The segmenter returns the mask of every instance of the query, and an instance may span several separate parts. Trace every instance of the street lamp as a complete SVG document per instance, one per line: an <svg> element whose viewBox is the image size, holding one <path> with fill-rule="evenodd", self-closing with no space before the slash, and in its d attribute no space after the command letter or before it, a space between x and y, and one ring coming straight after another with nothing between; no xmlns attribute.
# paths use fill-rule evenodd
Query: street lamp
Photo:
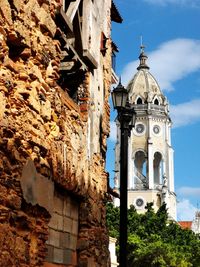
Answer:
<svg viewBox="0 0 200 267"><path fill-rule="evenodd" d="M120 267L127 267L127 205L127 197L128 175L128 137L130 136L131 130L135 124L135 117L136 119L134 108L131 108L130 104L128 100L128 92L121 83L121 79L115 89L111 92L114 109L117 109L118 114L117 118L120 123L121 136L120 145L120 235L119 244L120 248L119 255L119 259Z"/></svg>

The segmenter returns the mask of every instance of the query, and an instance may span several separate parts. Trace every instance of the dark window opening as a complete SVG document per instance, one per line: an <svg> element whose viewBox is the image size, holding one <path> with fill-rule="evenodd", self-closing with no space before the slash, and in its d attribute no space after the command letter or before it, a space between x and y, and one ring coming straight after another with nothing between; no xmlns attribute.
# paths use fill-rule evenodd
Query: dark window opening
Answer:
<svg viewBox="0 0 200 267"><path fill-rule="evenodd" d="M82 60L82 51L83 49L81 39L81 26L80 19L82 15L82 5L80 5L78 10L74 17L72 24L74 29L72 33L70 33L69 28L63 19L62 14L57 16L57 20L56 21L58 28L55 38L60 42L61 55L60 72L59 71L60 76L57 82L62 89L67 92L70 97L77 103L79 103L79 98L80 90L84 91L83 90L83 85L85 78L85 74L87 70L87 67ZM64 6L64 1L62 6L68 8L69 4Z"/></svg>
<svg viewBox="0 0 200 267"><path fill-rule="evenodd" d="M9 48L9 58L13 59L14 61L16 57L17 58L18 58L20 54L21 54L24 49L24 47L15 45L16 44L7 43Z"/></svg>
<svg viewBox="0 0 200 267"><path fill-rule="evenodd" d="M142 98L140 96L137 100L137 104L142 104Z"/></svg>
<svg viewBox="0 0 200 267"><path fill-rule="evenodd" d="M65 71L60 71L60 77L58 81L58 83L64 91L66 91L71 98L72 98L77 104L79 99L78 94L78 88L82 85L85 78L85 72L80 70L80 71L72 73L65 73Z"/></svg>
<svg viewBox="0 0 200 267"><path fill-rule="evenodd" d="M147 171L147 161L145 153L142 151L137 151L135 155L134 165L135 167L135 188L137 189L141 189L148 188Z"/></svg>
<svg viewBox="0 0 200 267"><path fill-rule="evenodd" d="M155 99L154 102L155 105L159 105L159 103L158 99Z"/></svg>
<svg viewBox="0 0 200 267"><path fill-rule="evenodd" d="M161 153L157 152L155 152L154 157L153 163L154 171L154 182L155 184L159 184L161 183L163 168L162 164L163 164L162 156Z"/></svg>
<svg viewBox="0 0 200 267"><path fill-rule="evenodd" d="M66 0L62 0L62 7L64 12L66 12L71 2L71 1Z"/></svg>
<svg viewBox="0 0 200 267"><path fill-rule="evenodd" d="M74 41L74 47L79 55L80 57L82 54L83 48L81 39L82 33L82 5L80 4L76 14L74 17L73 24Z"/></svg>
<svg viewBox="0 0 200 267"><path fill-rule="evenodd" d="M18 37L13 40L12 38L8 36L6 42L9 49L8 54L9 52L9 58L13 60L14 61L19 60L19 58L20 56L23 60L27 60L30 56L31 55L31 51L23 42L22 38Z"/></svg>
<svg viewBox="0 0 200 267"><path fill-rule="evenodd" d="M66 39L65 37L60 35L61 36L57 36L57 39L60 41L61 45L62 55L60 67L60 76L57 82L61 87L64 91L66 91L71 98L77 103L78 103L78 90L81 85L82 85L85 78L86 67L80 59L79 56L73 48L74 47L70 46L66 47Z"/></svg>

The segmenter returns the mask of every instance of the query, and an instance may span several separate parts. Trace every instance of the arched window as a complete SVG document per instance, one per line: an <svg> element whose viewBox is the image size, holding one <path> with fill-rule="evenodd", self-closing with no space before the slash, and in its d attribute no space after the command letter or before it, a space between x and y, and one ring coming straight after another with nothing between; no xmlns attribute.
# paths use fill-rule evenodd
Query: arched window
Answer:
<svg viewBox="0 0 200 267"><path fill-rule="evenodd" d="M140 97L139 96L136 103L138 104L142 104L142 98Z"/></svg>
<svg viewBox="0 0 200 267"><path fill-rule="evenodd" d="M142 151L137 151L135 155L134 165L135 167L135 187L136 189L140 189L147 188L147 165L146 156L144 152Z"/></svg>
<svg viewBox="0 0 200 267"><path fill-rule="evenodd" d="M154 100L154 103L155 105L159 105L159 102L157 98Z"/></svg>
<svg viewBox="0 0 200 267"><path fill-rule="evenodd" d="M154 169L154 184L158 184L157 185L161 183L161 181L163 173L162 174L163 170L162 165L163 161L162 160L162 156L160 152L155 152L154 157L153 165Z"/></svg>

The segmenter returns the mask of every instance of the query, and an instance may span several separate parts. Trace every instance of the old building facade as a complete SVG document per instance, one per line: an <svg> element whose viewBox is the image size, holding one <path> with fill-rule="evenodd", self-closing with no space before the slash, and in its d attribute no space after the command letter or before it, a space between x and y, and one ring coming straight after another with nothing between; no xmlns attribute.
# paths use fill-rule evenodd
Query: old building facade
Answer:
<svg viewBox="0 0 200 267"><path fill-rule="evenodd" d="M0 128L0 266L30 266L56 266L105 267L110 265L108 246L109 241L105 224L105 204L107 200L107 181L108 177L105 171L106 140L109 134L109 123L110 109L108 101L112 81L115 77L112 67L111 57L116 47L112 42L110 34L111 30L111 21L122 22L120 14L111 0L96 1L92 0L78 0L74 1L58 0L1 0L0 11Z"/></svg>

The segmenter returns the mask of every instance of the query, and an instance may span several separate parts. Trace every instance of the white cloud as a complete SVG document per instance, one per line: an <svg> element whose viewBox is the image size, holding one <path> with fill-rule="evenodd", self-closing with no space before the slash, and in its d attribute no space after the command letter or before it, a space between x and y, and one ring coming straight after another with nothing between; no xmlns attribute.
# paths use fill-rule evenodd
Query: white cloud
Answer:
<svg viewBox="0 0 200 267"><path fill-rule="evenodd" d="M176 192L180 199L177 204L177 216L178 220L187 221L191 221L195 218L195 214L197 210L197 208L192 204L188 198L192 196L195 197L195 196L199 196L200 192L200 188L190 187L180 187Z"/></svg>
<svg viewBox="0 0 200 267"><path fill-rule="evenodd" d="M111 121L110 124L110 135L109 140L113 142L116 142L117 135L117 131L116 124L114 121Z"/></svg>
<svg viewBox="0 0 200 267"><path fill-rule="evenodd" d="M178 202L177 207L177 217L178 221L192 221L195 217L195 213L197 210L191 203L188 199L182 199L182 200Z"/></svg>
<svg viewBox="0 0 200 267"><path fill-rule="evenodd" d="M183 197L194 196L199 196L200 194L200 188L198 187L180 187L177 191L178 194Z"/></svg>
<svg viewBox="0 0 200 267"><path fill-rule="evenodd" d="M172 119L174 128L183 126L194 123L195 122L200 121L200 99L196 99L191 101L175 105L171 105L170 108L170 115Z"/></svg>
<svg viewBox="0 0 200 267"><path fill-rule="evenodd" d="M156 5L165 6L170 4L182 6L186 6L191 8L192 7L200 7L200 5L199 0L142 0L147 3Z"/></svg>
<svg viewBox="0 0 200 267"><path fill-rule="evenodd" d="M150 67L150 71L158 81L160 86L163 91L165 90L169 91L174 89L173 87L173 83L200 69L200 57L196 56L200 54L200 40L186 39L175 39L166 42L160 45L157 50L150 53L147 53L149 58L148 63ZM136 73L136 69L139 64L138 60L130 62L126 65L123 71L122 76L123 83L126 85L132 78L135 73Z"/></svg>

